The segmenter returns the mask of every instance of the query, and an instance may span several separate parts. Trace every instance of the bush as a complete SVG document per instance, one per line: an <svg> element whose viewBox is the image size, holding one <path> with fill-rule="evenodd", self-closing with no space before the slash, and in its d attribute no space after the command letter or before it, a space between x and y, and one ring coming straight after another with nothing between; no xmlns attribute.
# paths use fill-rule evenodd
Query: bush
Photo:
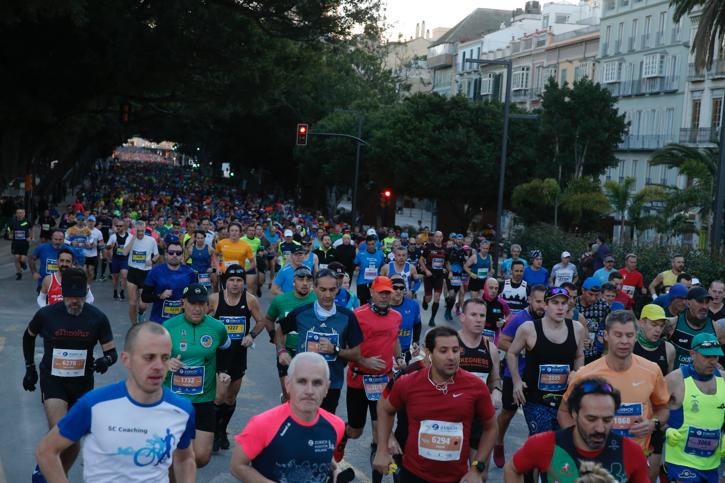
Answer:
<svg viewBox="0 0 725 483"><path fill-rule="evenodd" d="M568 233L552 225L541 223L518 229L512 238L511 243L519 243L522 247L522 257L528 260L530 251L536 249L543 251L544 266L549 269L560 260L560 256L563 251L569 251L572 255L572 262L577 263L579 258L588 248L588 243L595 239L595 235L586 236L577 234ZM508 256L510 244L506 247Z"/></svg>

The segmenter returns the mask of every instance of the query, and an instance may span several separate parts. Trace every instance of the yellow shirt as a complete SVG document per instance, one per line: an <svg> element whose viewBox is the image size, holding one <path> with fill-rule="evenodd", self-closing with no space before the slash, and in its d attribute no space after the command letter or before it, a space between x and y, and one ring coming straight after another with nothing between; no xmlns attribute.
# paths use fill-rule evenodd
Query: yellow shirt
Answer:
<svg viewBox="0 0 725 483"><path fill-rule="evenodd" d="M603 378L621 393L621 405L615 416L612 430L621 435L629 437L629 428L634 424L644 419L652 419L653 407L667 405L669 400L669 392L660 368L657 364L639 356L633 354L631 368L620 372L610 369L604 356L584 366L578 370L563 396L563 400L567 400L575 383L586 378L597 377ZM633 438L645 451L649 449L650 435L645 438Z"/></svg>
<svg viewBox="0 0 725 483"><path fill-rule="evenodd" d="M247 259L254 260L254 255L251 246L246 242L240 239L236 244L229 239L223 239L218 242L216 246L216 251L220 256L220 268L223 274L227 267L234 264L238 264L244 268Z"/></svg>
<svg viewBox="0 0 725 483"><path fill-rule="evenodd" d="M670 287L675 284L677 279L677 275L672 272L674 271L670 270L668 270L661 273L662 279L662 283L663 287Z"/></svg>

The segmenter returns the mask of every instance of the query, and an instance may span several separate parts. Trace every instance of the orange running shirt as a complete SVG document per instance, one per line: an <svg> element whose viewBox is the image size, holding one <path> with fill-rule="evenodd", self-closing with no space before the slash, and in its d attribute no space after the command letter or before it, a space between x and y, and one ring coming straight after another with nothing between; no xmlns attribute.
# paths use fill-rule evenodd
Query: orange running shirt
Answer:
<svg viewBox="0 0 725 483"><path fill-rule="evenodd" d="M254 255L251 247L247 242L240 240L235 243L228 239L223 239L218 242L216 246L216 251L220 256L220 268L223 274L227 267L234 264L238 264L244 267L247 259L254 260Z"/></svg>

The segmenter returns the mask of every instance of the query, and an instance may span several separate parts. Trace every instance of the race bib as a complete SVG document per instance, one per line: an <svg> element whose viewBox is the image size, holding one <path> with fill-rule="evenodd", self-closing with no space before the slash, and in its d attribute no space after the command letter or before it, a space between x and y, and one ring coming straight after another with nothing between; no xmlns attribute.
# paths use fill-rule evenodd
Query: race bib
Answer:
<svg viewBox="0 0 725 483"><path fill-rule="evenodd" d="M146 252L144 251L140 251L132 250L131 257L131 261L135 263L141 264L145 264L146 260Z"/></svg>
<svg viewBox="0 0 725 483"><path fill-rule="evenodd" d="M378 273L377 268L374 266L369 266L365 268L364 273L364 279L367 281L372 281L377 277Z"/></svg>
<svg viewBox="0 0 725 483"><path fill-rule="evenodd" d="M538 390L545 392L561 392L565 390L567 386L568 377L570 370L569 365L563 364L543 364L539 366Z"/></svg>
<svg viewBox="0 0 725 483"><path fill-rule="evenodd" d="M418 454L424 458L436 461L457 461L460 459L463 442L463 424L461 423L431 420L421 420L418 436Z"/></svg>
<svg viewBox="0 0 725 483"><path fill-rule="evenodd" d="M182 301L178 300L171 300L167 299L163 301L162 313L162 317L166 319L179 315L182 311Z"/></svg>
<svg viewBox="0 0 725 483"><path fill-rule="evenodd" d="M185 395L197 395L203 393L205 373L205 366L192 366L181 368L172 374L171 385L172 392Z"/></svg>
<svg viewBox="0 0 725 483"><path fill-rule="evenodd" d="M623 285L622 287L622 291L630 298L634 298L636 287L629 285Z"/></svg>
<svg viewBox="0 0 725 483"><path fill-rule="evenodd" d="M205 288L210 289L212 285L211 286L210 274L208 273L197 273L198 283L204 286Z"/></svg>
<svg viewBox="0 0 725 483"><path fill-rule="evenodd" d="M225 324L230 340L241 340L245 336L246 332L246 316L220 316L220 320Z"/></svg>
<svg viewBox="0 0 725 483"><path fill-rule="evenodd" d="M711 457L720 446L721 433L719 429L706 429L690 426L688 429L688 434L684 449L684 452L699 457Z"/></svg>
<svg viewBox="0 0 725 483"><path fill-rule="evenodd" d="M46 259L46 274L51 274L57 272L59 268L58 269L58 264L57 259Z"/></svg>
<svg viewBox="0 0 725 483"><path fill-rule="evenodd" d="M479 279L483 279L487 277L489 272L489 268L478 268L477 271L477 276Z"/></svg>
<svg viewBox="0 0 725 483"><path fill-rule="evenodd" d="M363 375L363 383L366 396L368 400L373 401L379 400L389 380L388 375Z"/></svg>
<svg viewBox="0 0 725 483"><path fill-rule="evenodd" d="M115 251L115 255L118 256L122 256L124 255L124 251L122 247L118 246L117 246Z"/></svg>
<svg viewBox="0 0 725 483"><path fill-rule="evenodd" d="M462 280L460 275L453 275L450 280L451 286L456 287L460 287L462 284Z"/></svg>
<svg viewBox="0 0 725 483"><path fill-rule="evenodd" d="M305 352L315 352L320 353L319 347L321 340L327 340L334 346L338 345L339 339L339 334L331 333L320 333L312 331L308 331L306 334L305 343ZM334 361L338 358L336 354L321 353L322 356L328 361Z"/></svg>
<svg viewBox="0 0 725 483"><path fill-rule="evenodd" d="M495 338L495 331L488 329L484 329L482 333L483 337L487 337L491 342L493 342Z"/></svg>
<svg viewBox="0 0 725 483"><path fill-rule="evenodd" d="M26 240L26 235L25 231L19 230L18 230L14 232L14 239L17 241L22 241Z"/></svg>
<svg viewBox="0 0 725 483"><path fill-rule="evenodd" d="M44 231L49 231L50 229L50 225L48 224L41 224L41 230Z"/></svg>
<svg viewBox="0 0 725 483"><path fill-rule="evenodd" d="M570 272L564 272L558 271L556 275L556 285L559 286L564 283L571 282L572 282L573 278L573 274Z"/></svg>
<svg viewBox="0 0 725 483"><path fill-rule="evenodd" d="M398 336L401 347L403 350L407 350L411 346L412 342L412 329L400 329Z"/></svg>
<svg viewBox="0 0 725 483"><path fill-rule="evenodd" d="M444 267L444 261L446 261L442 258L433 258L432 261L432 269L435 270L442 270Z"/></svg>
<svg viewBox="0 0 725 483"><path fill-rule="evenodd" d="M51 375L61 377L81 377L85 375L85 371L87 356L87 350L83 349L53 349L52 364Z"/></svg>
<svg viewBox="0 0 725 483"><path fill-rule="evenodd" d="M641 420L643 413L643 407L642 403L622 403L619 409L615 413L612 429L615 433L625 437L631 437L630 432L630 427L637 422Z"/></svg>

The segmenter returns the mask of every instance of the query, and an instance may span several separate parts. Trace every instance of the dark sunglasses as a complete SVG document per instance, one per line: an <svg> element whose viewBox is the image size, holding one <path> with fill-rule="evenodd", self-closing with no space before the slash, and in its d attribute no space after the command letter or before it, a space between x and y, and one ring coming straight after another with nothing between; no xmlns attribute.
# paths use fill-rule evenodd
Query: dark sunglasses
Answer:
<svg viewBox="0 0 725 483"><path fill-rule="evenodd" d="M184 252L180 250L167 250L167 253L170 255L177 255L177 256L182 254Z"/></svg>
<svg viewBox="0 0 725 483"><path fill-rule="evenodd" d="M295 275L295 278L304 279L312 280L313 278L313 276L311 275Z"/></svg>
<svg viewBox="0 0 725 483"><path fill-rule="evenodd" d="M720 346L719 342L717 341L704 341L691 348L694 350L698 348L702 348L706 349L713 348L719 348Z"/></svg>
<svg viewBox="0 0 725 483"><path fill-rule="evenodd" d="M587 394L597 393L604 394L613 394L614 390L613 386L608 383L602 383L594 381L589 382L585 382L579 386L579 391L586 395Z"/></svg>
<svg viewBox="0 0 725 483"><path fill-rule="evenodd" d="M403 285L393 285L393 289L396 291L403 291L405 290L405 286Z"/></svg>
<svg viewBox="0 0 725 483"><path fill-rule="evenodd" d="M115 225L116 228L122 228L125 226L123 225Z"/></svg>

